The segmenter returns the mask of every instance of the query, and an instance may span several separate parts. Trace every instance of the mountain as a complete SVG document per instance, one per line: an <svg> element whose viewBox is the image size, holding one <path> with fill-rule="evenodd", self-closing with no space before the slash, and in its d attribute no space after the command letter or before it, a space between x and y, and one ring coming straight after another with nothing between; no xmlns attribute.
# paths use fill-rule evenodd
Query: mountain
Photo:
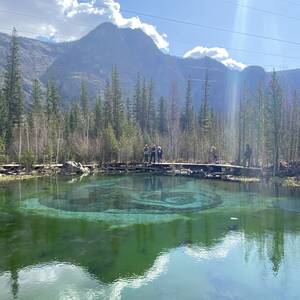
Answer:
<svg viewBox="0 0 300 300"><path fill-rule="evenodd" d="M30 89L33 79L40 78L47 70L51 66L53 62L59 58L68 48L72 46L72 43L63 43L57 44L42 42L37 40L26 38L21 37L17 40L19 41L20 56L24 86L27 91ZM2 76L5 65L7 54L8 54L10 45L10 36L0 33L0 72Z"/></svg>
<svg viewBox="0 0 300 300"><path fill-rule="evenodd" d="M270 77L263 68L254 66L246 68L242 72L231 70L219 62L207 57L200 59L185 59L169 55L162 52L157 48L152 39L140 30L126 29L121 29L110 23L104 23L79 40L69 43L54 44L21 37L19 43L25 90L29 92L33 78L39 78L44 84L50 79L56 80L59 84L61 95L65 102L71 101L79 95L79 91L82 79L88 83L91 97L103 90L105 81L114 65L119 69L124 92L129 97L138 73L148 79L154 79L156 96L168 96L172 82L177 82L180 99L184 99L186 82L189 77L193 80L193 92L195 109L199 108L203 90L203 81L206 68L209 68L210 92L210 100L214 108L220 111L225 111L232 109L240 95L242 87L245 81L253 94L258 85L262 82L266 85ZM290 91L300 85L300 70L278 72L284 84ZM0 72L3 68L9 47L9 35L0 34Z"/></svg>
<svg viewBox="0 0 300 300"><path fill-rule="evenodd" d="M81 79L85 79L89 84L89 89L92 94L95 94L101 90L107 77L110 73L113 65L117 66L122 80L124 92L129 95L136 81L137 74L139 73L148 79L153 78L155 85L155 89L157 97L162 95L168 96L172 82L176 82L180 93L180 99L184 98L186 82L190 76L194 80L193 87L195 103L198 107L202 94L202 90L205 68L210 68L210 80L212 81L211 98L214 106L222 110L226 108L226 100L224 101L225 83L231 84L232 80L228 80L233 76L238 76L238 72L229 70L222 64L210 58L205 58L200 60L190 59L184 59L168 55L160 51L156 46L150 37L144 34L141 30L121 29L110 23L104 23L91 32L85 37L76 42L48 68L41 78L45 82L52 78L56 78L61 84L60 88L63 95L68 98L78 97Z"/></svg>

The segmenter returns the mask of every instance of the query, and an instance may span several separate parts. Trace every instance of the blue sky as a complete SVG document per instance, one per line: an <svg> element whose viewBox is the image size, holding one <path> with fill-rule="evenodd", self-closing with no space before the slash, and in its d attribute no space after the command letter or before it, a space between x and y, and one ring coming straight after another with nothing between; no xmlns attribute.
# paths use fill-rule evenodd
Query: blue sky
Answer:
<svg viewBox="0 0 300 300"><path fill-rule="evenodd" d="M294 5L285 0L190 0L186 1L158 0L145 1L131 0L120 0L121 9L130 9L148 13L150 14L185 20L195 23L214 26L232 30L246 32L293 41L300 42L300 5ZM293 68L300 67L300 45L294 45L267 40L253 38L246 36L199 28L191 26L162 21L157 19L140 16L143 21L155 24L159 32L163 32L167 34L170 45L170 53L176 55L181 56L190 49L198 45L209 47L223 47L227 49L233 58L248 65L257 64L270 68L274 67L279 68ZM298 21L291 19L260 12L235 5L237 3L273 12L278 14L282 14L299 19ZM263 52L285 56L299 57L299 59L291 59L258 54L253 52ZM244 49L250 53L235 50L231 48ZM131 14L124 13L125 16L131 16Z"/></svg>
<svg viewBox="0 0 300 300"><path fill-rule="evenodd" d="M241 68L245 65L260 65L269 70L273 68L280 69L287 69L300 68L300 1L296 0L190 0L186 1L170 0L118 0L24 0L20 1L0 0L0 31L9 33L13 26L17 27L20 35L36 38L40 37L57 42L78 39L103 22L110 21L121 27L140 28L153 39L158 46L173 55L199 57L206 55L214 57L231 67ZM210 26L265 36L299 43L298 45L255 38L247 36L207 29L165 21L156 18L145 16L139 13L144 13L159 16ZM266 13L257 10L265 10L275 14ZM256 52L264 52L268 55L260 54ZM136 11L136 13L131 13L127 10ZM252 9L244 7L249 5Z"/></svg>

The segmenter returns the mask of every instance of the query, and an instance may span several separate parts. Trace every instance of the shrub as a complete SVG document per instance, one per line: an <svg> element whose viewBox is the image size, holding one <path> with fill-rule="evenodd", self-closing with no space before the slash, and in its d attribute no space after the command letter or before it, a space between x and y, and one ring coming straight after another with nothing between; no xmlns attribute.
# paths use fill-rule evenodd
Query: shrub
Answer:
<svg viewBox="0 0 300 300"><path fill-rule="evenodd" d="M22 156L21 159L21 163L25 168L27 170L31 170L33 167L34 162L35 164L35 158L33 152L31 150L27 150Z"/></svg>

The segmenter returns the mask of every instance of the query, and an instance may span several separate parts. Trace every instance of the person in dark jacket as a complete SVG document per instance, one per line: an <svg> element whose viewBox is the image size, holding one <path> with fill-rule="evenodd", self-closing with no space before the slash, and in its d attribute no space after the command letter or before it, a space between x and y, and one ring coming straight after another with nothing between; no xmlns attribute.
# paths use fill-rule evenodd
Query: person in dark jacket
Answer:
<svg viewBox="0 0 300 300"><path fill-rule="evenodd" d="M247 143L246 148L244 155L244 166L247 167L251 167L252 155L252 150L249 144L248 145Z"/></svg>
<svg viewBox="0 0 300 300"><path fill-rule="evenodd" d="M210 162L212 163L216 163L218 161L217 150L215 146L212 146L210 150Z"/></svg>
<svg viewBox="0 0 300 300"><path fill-rule="evenodd" d="M147 144L146 144L144 148L144 162L147 163L149 162L149 157L150 153L149 149L150 150Z"/></svg>
<svg viewBox="0 0 300 300"><path fill-rule="evenodd" d="M158 146L157 151L157 159L158 163L161 163L162 161L163 155L163 151L161 147L162 146Z"/></svg>
<svg viewBox="0 0 300 300"><path fill-rule="evenodd" d="M151 148L150 163L156 163L156 145L153 145Z"/></svg>

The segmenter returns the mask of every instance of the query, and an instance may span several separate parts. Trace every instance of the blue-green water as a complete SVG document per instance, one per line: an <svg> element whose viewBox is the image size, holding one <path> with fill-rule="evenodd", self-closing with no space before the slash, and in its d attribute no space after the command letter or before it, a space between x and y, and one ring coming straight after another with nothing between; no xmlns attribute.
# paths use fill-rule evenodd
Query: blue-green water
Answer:
<svg viewBox="0 0 300 300"><path fill-rule="evenodd" d="M249 185L214 181L205 181L183 177L137 175L133 176L96 176L80 178L60 177L44 178L0 185L0 299L52 299L264 299L300 299L299 279L300 275L300 198L297 192L269 185L253 184Z"/></svg>

